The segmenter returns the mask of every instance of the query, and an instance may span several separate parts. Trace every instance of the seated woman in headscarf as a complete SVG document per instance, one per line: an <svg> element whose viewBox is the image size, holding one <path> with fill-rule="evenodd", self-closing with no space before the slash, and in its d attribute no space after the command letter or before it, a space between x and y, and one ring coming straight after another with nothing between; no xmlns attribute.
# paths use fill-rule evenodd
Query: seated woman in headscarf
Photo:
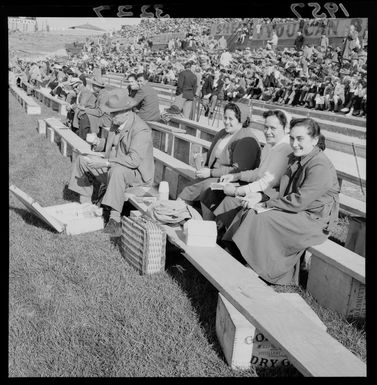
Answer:
<svg viewBox="0 0 377 385"><path fill-rule="evenodd" d="M261 154L261 162L258 168L237 173L223 175L219 180L230 184L225 185L224 190L225 197L214 211L217 224L219 230L229 226L237 212L243 208L239 198L257 192L263 192L271 190L273 188L278 188L281 178L284 174L288 166L288 157L292 150L289 141L289 133L291 117L289 113L281 110L268 110L263 113L264 123L264 133L266 142ZM240 182L241 186L237 187L231 182Z"/></svg>
<svg viewBox="0 0 377 385"><path fill-rule="evenodd" d="M216 196L217 191L211 191L210 187L211 183L218 182L221 175L253 169L259 165L261 151L259 143L249 126L249 118L242 124L241 111L238 105L231 103L227 103L224 108L224 128L216 134L209 149L204 167L200 169L196 172L196 177L202 180L193 183L185 187L179 195L179 198L184 200L189 203L196 201L207 202L207 198L212 202L211 207L221 202L223 195Z"/></svg>
<svg viewBox="0 0 377 385"><path fill-rule="evenodd" d="M297 284L298 280L298 269L300 257L306 248L323 243L327 238L333 229L338 216L340 190L334 166L324 153L325 145L325 138L320 132L320 127L317 122L309 118L291 120L290 142L293 152L290 156L287 170L280 182L279 192L257 192L250 194L242 199L244 210L238 212L222 239L226 241L233 241L249 266L262 278L269 283L282 285ZM263 207L271 210L263 211Z"/></svg>

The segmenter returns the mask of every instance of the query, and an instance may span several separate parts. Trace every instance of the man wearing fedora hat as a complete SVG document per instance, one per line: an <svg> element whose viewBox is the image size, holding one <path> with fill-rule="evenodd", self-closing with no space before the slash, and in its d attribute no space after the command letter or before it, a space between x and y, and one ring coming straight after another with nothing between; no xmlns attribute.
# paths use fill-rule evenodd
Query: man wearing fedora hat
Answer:
<svg viewBox="0 0 377 385"><path fill-rule="evenodd" d="M95 77L92 81L92 86L96 99L95 104L93 108L89 107L85 107L81 105L79 107L84 113L81 117L80 122L79 135L84 141L88 132L98 134L101 128L105 128L109 129L111 124L111 120L108 115L102 108L106 103L109 96L109 92L105 88L105 84L101 78Z"/></svg>
<svg viewBox="0 0 377 385"><path fill-rule="evenodd" d="M108 114L112 121L112 126L106 138L99 138L95 136L92 141L89 137L87 141L93 144L93 150L99 152L104 151L104 158L91 155L87 156L82 155L78 156L73 168L68 188L80 194L80 203L90 202L93 191L93 177L101 183L107 186L105 194L101 203L111 208L110 217L104 231L114 236L120 236L121 228L120 218L124 202L124 194L127 188L132 186L149 185L153 184L154 174L153 143L151 130L147 124L131 110L133 103L126 89L117 88L109 92L108 101L100 108Z"/></svg>

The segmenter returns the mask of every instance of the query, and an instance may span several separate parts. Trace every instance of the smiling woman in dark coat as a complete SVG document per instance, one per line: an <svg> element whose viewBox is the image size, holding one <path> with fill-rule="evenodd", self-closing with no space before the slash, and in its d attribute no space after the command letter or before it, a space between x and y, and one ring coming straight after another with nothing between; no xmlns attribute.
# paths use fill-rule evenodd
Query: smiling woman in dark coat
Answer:
<svg viewBox="0 0 377 385"><path fill-rule="evenodd" d="M178 196L189 203L196 201L200 201L205 204L202 209L206 210L206 207L213 209L219 204L224 197L223 192L213 191L210 188L211 183L218 182L221 175L253 169L259 166L261 151L259 143L249 126L249 118L242 124L241 112L240 108L235 103L228 103L224 108L224 128L216 134L209 149L204 167L200 169L196 172L196 176L199 180L192 183L186 186Z"/></svg>

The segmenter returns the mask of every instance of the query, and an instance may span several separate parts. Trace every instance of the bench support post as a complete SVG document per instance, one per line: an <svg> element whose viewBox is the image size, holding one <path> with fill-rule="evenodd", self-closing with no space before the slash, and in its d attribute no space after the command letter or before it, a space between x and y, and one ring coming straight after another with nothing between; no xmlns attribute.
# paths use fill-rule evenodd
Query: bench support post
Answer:
<svg viewBox="0 0 377 385"><path fill-rule="evenodd" d="M61 115L67 116L67 112L66 105L60 104L59 111Z"/></svg>
<svg viewBox="0 0 377 385"><path fill-rule="evenodd" d="M43 119L39 119L38 122L38 133L44 135L46 135L46 123Z"/></svg>
<svg viewBox="0 0 377 385"><path fill-rule="evenodd" d="M60 150L62 155L66 157L67 155L67 146L68 148L66 140L62 138L60 138Z"/></svg>
<svg viewBox="0 0 377 385"><path fill-rule="evenodd" d="M52 143L53 143L55 139L54 137L55 135L54 136L54 131L51 127L47 127L46 132L46 136L48 140Z"/></svg>

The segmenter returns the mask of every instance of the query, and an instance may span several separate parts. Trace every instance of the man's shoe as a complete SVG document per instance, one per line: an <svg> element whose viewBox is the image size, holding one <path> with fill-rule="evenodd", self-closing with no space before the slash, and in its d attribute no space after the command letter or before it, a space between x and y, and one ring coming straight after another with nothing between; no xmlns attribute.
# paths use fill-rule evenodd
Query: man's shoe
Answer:
<svg viewBox="0 0 377 385"><path fill-rule="evenodd" d="M104 229L104 233L106 233L114 237L120 237L121 235L121 224L120 222L116 222L114 219L110 218L105 228Z"/></svg>

